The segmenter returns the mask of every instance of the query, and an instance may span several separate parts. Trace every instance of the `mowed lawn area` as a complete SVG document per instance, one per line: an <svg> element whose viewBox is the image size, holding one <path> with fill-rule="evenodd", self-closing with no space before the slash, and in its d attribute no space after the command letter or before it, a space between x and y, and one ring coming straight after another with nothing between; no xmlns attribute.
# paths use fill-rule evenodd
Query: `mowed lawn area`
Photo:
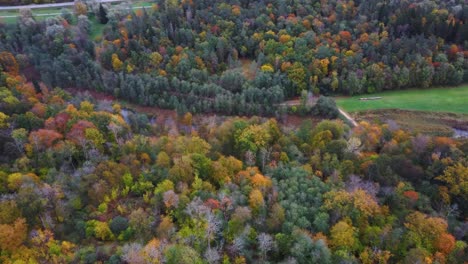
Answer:
<svg viewBox="0 0 468 264"><path fill-rule="evenodd" d="M59 7L55 8L49 8L31 9L31 11L33 15L38 20L44 20L48 17L52 17L57 16L61 13L61 8L69 9L71 13L72 12L73 12L71 8L69 7ZM0 10L0 22L9 23L15 23L17 19L17 18L20 14L19 10ZM52 14L51 16L47 15L45 14Z"/></svg>
<svg viewBox="0 0 468 264"><path fill-rule="evenodd" d="M337 105L347 111L353 112L357 111L383 109L392 109L415 110L423 111L444 112L459 113L468 114L468 84L457 87L436 88L428 89L415 89L409 90L391 91L373 94L360 95L351 97L340 97L336 98ZM380 95L381 99L364 101L358 99L365 97L379 97Z"/></svg>

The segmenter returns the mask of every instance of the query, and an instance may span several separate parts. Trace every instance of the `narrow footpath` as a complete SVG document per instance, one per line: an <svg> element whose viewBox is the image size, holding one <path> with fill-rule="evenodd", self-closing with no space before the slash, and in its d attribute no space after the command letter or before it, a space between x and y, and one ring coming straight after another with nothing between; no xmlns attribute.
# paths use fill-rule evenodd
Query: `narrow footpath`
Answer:
<svg viewBox="0 0 468 264"><path fill-rule="evenodd" d="M339 111L341 115L343 115L352 125L354 127L358 126L358 124L347 112L340 108L338 108Z"/></svg>

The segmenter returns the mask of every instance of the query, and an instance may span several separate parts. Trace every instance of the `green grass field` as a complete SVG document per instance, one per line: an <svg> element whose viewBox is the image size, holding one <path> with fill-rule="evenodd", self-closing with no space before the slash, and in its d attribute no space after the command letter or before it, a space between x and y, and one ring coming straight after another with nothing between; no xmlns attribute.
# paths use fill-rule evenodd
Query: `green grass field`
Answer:
<svg viewBox="0 0 468 264"><path fill-rule="evenodd" d="M47 16L39 16L37 15L46 14L52 14L61 13L61 9L64 8L62 7L58 8L50 8L32 9L31 11L36 20L44 20L48 17L52 17L57 15ZM0 11L0 21L7 23L15 23L17 18L15 17L11 17L3 18L3 16L19 16L19 11L17 10L8 10L6 11ZM72 10L68 7L64 7L65 8Z"/></svg>
<svg viewBox="0 0 468 264"><path fill-rule="evenodd" d="M152 7L154 3L152 2L137 2L133 4L132 5L133 8L140 7L150 8Z"/></svg>
<svg viewBox="0 0 468 264"><path fill-rule="evenodd" d="M350 97L342 97L336 98L337 105L347 111L353 112L367 110L390 109L416 110L421 111L446 112L468 114L468 85L465 85L457 87L437 88L421 90L423 89L420 89L384 92L370 95L362 95ZM362 101L358 98L367 97L374 97L376 96L380 96L383 98L378 100Z"/></svg>

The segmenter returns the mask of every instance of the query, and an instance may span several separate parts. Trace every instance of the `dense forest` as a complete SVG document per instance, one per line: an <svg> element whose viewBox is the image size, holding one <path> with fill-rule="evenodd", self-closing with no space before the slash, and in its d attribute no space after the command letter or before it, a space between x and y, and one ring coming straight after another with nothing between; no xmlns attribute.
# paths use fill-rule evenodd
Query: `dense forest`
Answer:
<svg viewBox="0 0 468 264"><path fill-rule="evenodd" d="M117 102L94 99L86 94L71 95L60 88L50 89L41 84L38 89L16 74L13 69L0 74L0 196L0 262L9 263L254 263L463 263L467 256L468 142L444 137L432 137L406 132L393 123L373 124L364 122L352 129L338 120L311 121L306 118L297 128L280 125L275 119L227 117L219 119L207 116L196 117L187 112L171 123L152 124L144 114L125 112Z"/></svg>
<svg viewBox="0 0 468 264"><path fill-rule="evenodd" d="M22 10L17 22L0 24L0 263L124 263L210 264L283 263L445 264L465 263L468 258L468 139L426 135L402 129L394 122L361 122L356 127L337 119L338 114L333 100L324 96L362 94L390 90L459 84L468 81L468 7L464 0L385 1L361 0L208 1L168 0L155 2L151 8L132 10L128 4L113 6L89 2L76 2L73 11L64 9L59 17L37 20L29 10ZM121 106L128 102L158 110L161 116L150 116ZM301 96L301 106L289 106L283 101ZM314 95L314 107L307 104L308 93ZM288 117L300 118L298 123L288 122ZM172 112L174 119L163 115L164 111Z"/></svg>
<svg viewBox="0 0 468 264"><path fill-rule="evenodd" d="M9 52L17 58L19 69L27 69L29 80L43 81L48 87L76 87L106 92L139 104L193 112L215 112L227 114L251 114L272 115L278 112L277 104L288 98L299 96L303 90L323 95L371 93L386 90L437 85L455 85L468 80L468 7L464 0L386 1L325 1L185 1L169 0L155 2L152 8L134 10L124 4L120 7L108 8L94 2L75 4L75 16L67 9L58 17L39 22L27 10L23 10L17 24L5 24L0 27L0 49ZM91 18L105 25L103 32L97 32Z"/></svg>

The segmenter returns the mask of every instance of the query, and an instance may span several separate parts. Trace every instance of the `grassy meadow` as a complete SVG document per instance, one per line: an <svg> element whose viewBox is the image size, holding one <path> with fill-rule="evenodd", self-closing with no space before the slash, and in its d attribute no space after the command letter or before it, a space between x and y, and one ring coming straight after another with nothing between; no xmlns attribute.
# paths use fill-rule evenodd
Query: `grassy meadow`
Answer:
<svg viewBox="0 0 468 264"><path fill-rule="evenodd" d="M367 95L361 95L349 97L340 97L336 98L337 105L347 111L354 112L369 110L390 109L415 110L419 111L442 112L468 114L468 84L457 87L436 88L428 89L419 89L395 91L391 91ZM365 101L359 100L359 98L366 97L376 97L378 96L382 97L382 99Z"/></svg>

